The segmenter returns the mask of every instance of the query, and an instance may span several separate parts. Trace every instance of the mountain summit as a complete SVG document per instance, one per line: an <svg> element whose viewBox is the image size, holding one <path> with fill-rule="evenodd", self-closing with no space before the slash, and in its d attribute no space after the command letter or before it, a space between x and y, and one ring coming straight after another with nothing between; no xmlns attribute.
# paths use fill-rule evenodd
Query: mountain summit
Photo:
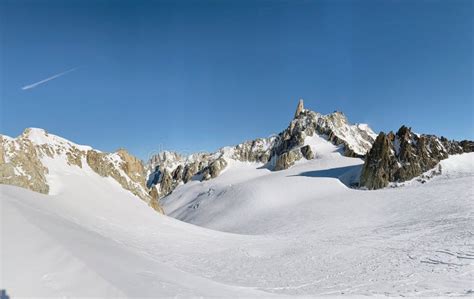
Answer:
<svg viewBox="0 0 474 299"><path fill-rule="evenodd" d="M295 113L294 118L285 130L274 136L247 141L233 146L223 148L213 153L199 153L184 157L176 153L164 152L152 157L148 164L150 175L148 186L156 185L160 198L169 194L179 185L194 180L207 180L217 177L227 166L230 160L259 163L263 166L273 171L278 171L290 168L297 162L301 160L310 160L318 156L319 149L311 143L314 136L320 136L338 147L341 154L350 157L364 157L371 147L377 136L367 124L351 124L343 113L339 112L324 115L304 108L304 101L300 98Z"/></svg>
<svg viewBox="0 0 474 299"><path fill-rule="evenodd" d="M304 101L303 99L299 99L298 105L296 110L295 113L294 118L296 118L303 112L304 108Z"/></svg>

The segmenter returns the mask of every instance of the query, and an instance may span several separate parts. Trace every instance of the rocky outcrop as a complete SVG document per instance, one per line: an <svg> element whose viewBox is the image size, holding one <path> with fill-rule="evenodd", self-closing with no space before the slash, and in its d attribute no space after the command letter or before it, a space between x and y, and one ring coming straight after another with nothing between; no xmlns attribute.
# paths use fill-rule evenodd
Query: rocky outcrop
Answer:
<svg viewBox="0 0 474 299"><path fill-rule="evenodd" d="M232 153L231 157L236 160L246 162L255 162L266 163L269 161L271 153L269 149L273 146L276 138L274 136L269 138L260 138L242 143L237 145L232 149L233 153Z"/></svg>
<svg viewBox="0 0 474 299"><path fill-rule="evenodd" d="M403 126L395 134L391 132L387 134L381 132L376 139L372 148L367 155L361 174L360 181L360 186L370 189L379 189L387 186L392 182L403 182L414 178L435 167L441 160L445 159L451 154L455 154L472 151L469 140L462 143L466 146L461 146L461 142L449 141L444 138L439 138L433 135L418 135L412 132L410 128Z"/></svg>
<svg viewBox="0 0 474 299"><path fill-rule="evenodd" d="M201 166L202 168L203 163L195 161L188 164L187 163L184 167L183 173L183 177L182 179L185 184L191 180L192 180L193 176L197 174L201 171Z"/></svg>
<svg viewBox="0 0 474 299"><path fill-rule="evenodd" d="M162 197L167 195L171 193L174 189L178 183L179 182L174 181L172 177L170 172L166 169L164 169L160 177L159 186L159 193Z"/></svg>
<svg viewBox="0 0 474 299"><path fill-rule="evenodd" d="M158 196L145 186L147 175L143 163L122 148L115 153L103 153L86 146L77 145L67 140L48 133L41 129L26 129L18 138L12 138L0 135L0 183L22 187L41 193L48 194L50 189L47 176L50 171L46 166L48 161L55 160L54 164L58 165L62 163L66 166L82 169L86 165L101 176L113 178L124 188L148 203L153 209L163 213L158 201Z"/></svg>
<svg viewBox="0 0 474 299"><path fill-rule="evenodd" d="M395 161L392 157L392 142L388 136L385 133L381 132L377 137L366 159L360 178L360 184L370 189L378 189L387 186L390 180L390 171L393 167Z"/></svg>
<svg viewBox="0 0 474 299"><path fill-rule="evenodd" d="M227 165L227 164L226 160L221 157L216 160L210 163L202 172L202 180L208 180L217 177Z"/></svg>
<svg viewBox="0 0 474 299"><path fill-rule="evenodd" d="M48 174L48 170L41 162L42 152L38 151L32 142L27 137L28 131L26 131L16 140L4 136L0 136L0 184L4 184L17 186L48 195L49 190L49 186L46 179L46 175Z"/></svg>
<svg viewBox="0 0 474 299"><path fill-rule="evenodd" d="M181 181L183 178L184 169L182 165L178 165L174 171L171 174L172 179L176 181Z"/></svg>
<svg viewBox="0 0 474 299"><path fill-rule="evenodd" d="M296 111L295 112L294 118L296 118L303 112L304 108L304 101L303 99L299 99L299 100Z"/></svg>
<svg viewBox="0 0 474 299"><path fill-rule="evenodd" d="M308 145L306 145L300 148L301 152L304 158L308 160L314 159L314 154L310 146Z"/></svg>
<svg viewBox="0 0 474 299"><path fill-rule="evenodd" d="M287 169L295 164L295 162L301 159L302 155L300 150L290 150L292 151L285 152L280 155L277 156L276 159L274 170L277 171Z"/></svg>
<svg viewBox="0 0 474 299"><path fill-rule="evenodd" d="M86 156L86 161L90 168L103 177L111 177L119 183L124 189L128 190L140 198L148 202L151 200L150 192L146 187L146 173L142 162L123 149L121 149L112 154L99 152L94 150L87 151Z"/></svg>
<svg viewBox="0 0 474 299"><path fill-rule="evenodd" d="M140 185L141 187L145 188L146 174L144 166L141 160L133 156L124 149L120 149L115 153L121 158L122 162L119 166L132 181Z"/></svg>
<svg viewBox="0 0 474 299"><path fill-rule="evenodd" d="M465 140L459 141L449 140L445 137L441 137L440 140L443 145L446 149L450 155L463 153L464 152L474 152L474 141Z"/></svg>
<svg viewBox="0 0 474 299"><path fill-rule="evenodd" d="M463 140L459 142L459 146L462 148L463 152L474 152L474 141L467 140Z"/></svg>

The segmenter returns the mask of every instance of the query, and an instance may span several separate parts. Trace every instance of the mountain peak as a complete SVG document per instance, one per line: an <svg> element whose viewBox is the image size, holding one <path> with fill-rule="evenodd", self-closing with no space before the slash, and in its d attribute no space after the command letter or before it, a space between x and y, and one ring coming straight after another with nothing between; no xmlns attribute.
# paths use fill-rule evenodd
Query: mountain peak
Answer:
<svg viewBox="0 0 474 299"><path fill-rule="evenodd" d="M90 146L77 144L71 141L56 135L48 133L46 130L39 128L26 128L23 132L18 138L29 140L31 142L36 145L45 145L52 146L58 148L69 148L74 147L80 150L86 151L93 149Z"/></svg>
<svg viewBox="0 0 474 299"><path fill-rule="evenodd" d="M27 128L23 131L22 135L28 137L38 137L43 138L48 135L47 131L43 129L39 128L35 128L31 127L32 128Z"/></svg>
<svg viewBox="0 0 474 299"><path fill-rule="evenodd" d="M294 118L297 118L304 110L304 100L301 98L300 98L298 103L297 108L295 112Z"/></svg>
<svg viewBox="0 0 474 299"><path fill-rule="evenodd" d="M299 99L294 118L287 127L277 135L247 141L231 147L225 147L214 153L193 155L188 158L182 157L175 153L161 152L151 158L147 167L150 174L149 186L156 185L158 190L158 197L168 196L178 185L189 182L194 176L196 180L206 180L218 176L220 172L230 164L225 160L260 163L270 170L278 171L292 167L296 162L303 159L310 160L315 157L314 152L320 150L314 147L314 143L323 140L332 144L331 150L336 149L346 156L355 157L363 157L371 147L376 135L367 124L351 124L342 112L335 112L327 115L323 115L305 108L303 99Z"/></svg>

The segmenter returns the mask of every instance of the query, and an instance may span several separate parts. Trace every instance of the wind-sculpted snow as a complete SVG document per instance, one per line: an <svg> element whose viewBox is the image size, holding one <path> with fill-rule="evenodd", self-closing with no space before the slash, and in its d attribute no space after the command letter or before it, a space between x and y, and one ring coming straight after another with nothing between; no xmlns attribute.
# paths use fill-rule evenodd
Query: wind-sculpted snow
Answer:
<svg viewBox="0 0 474 299"><path fill-rule="evenodd" d="M195 226L156 213L128 192L115 186L117 182L109 178L107 185L97 186L94 177L69 182L61 194L48 196L11 186L1 186L2 228L2 273L1 284L11 296L163 297L167 296L242 297L268 296L274 294L318 296L325 295L453 296L472 294L474 266L473 206L474 154L462 154L442 161L442 173L423 184L415 183L404 187L370 191L351 189L345 185L354 179L354 170L362 166L362 159L340 156L339 148L323 140L312 140L312 144L325 143L325 150L311 161L300 161L288 170L273 172L254 163L234 161L224 173L212 180L181 185L163 201L166 211L176 217L202 226Z"/></svg>

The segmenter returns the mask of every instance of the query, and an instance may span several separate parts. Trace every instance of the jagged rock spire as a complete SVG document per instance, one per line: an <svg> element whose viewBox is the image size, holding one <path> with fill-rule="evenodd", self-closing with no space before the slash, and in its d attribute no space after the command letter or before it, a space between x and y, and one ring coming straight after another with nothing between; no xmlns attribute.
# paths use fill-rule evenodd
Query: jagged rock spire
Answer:
<svg viewBox="0 0 474 299"><path fill-rule="evenodd" d="M470 152L472 148L466 145L474 142L466 141L448 141L447 139L439 138L434 135L417 134L413 133L409 127L403 126L395 133L391 132L387 134L381 132L375 141L372 147L366 156L360 179L360 185L370 189L377 189L386 187L391 182L402 182L410 180L421 175L428 177L440 170L434 170L429 174L423 174L434 167L442 160L446 159L449 155L466 152ZM422 182L425 178L423 177L418 179Z"/></svg>
<svg viewBox="0 0 474 299"><path fill-rule="evenodd" d="M294 118L297 118L299 115L304 109L304 103L302 98L300 98L298 104L295 114Z"/></svg>

